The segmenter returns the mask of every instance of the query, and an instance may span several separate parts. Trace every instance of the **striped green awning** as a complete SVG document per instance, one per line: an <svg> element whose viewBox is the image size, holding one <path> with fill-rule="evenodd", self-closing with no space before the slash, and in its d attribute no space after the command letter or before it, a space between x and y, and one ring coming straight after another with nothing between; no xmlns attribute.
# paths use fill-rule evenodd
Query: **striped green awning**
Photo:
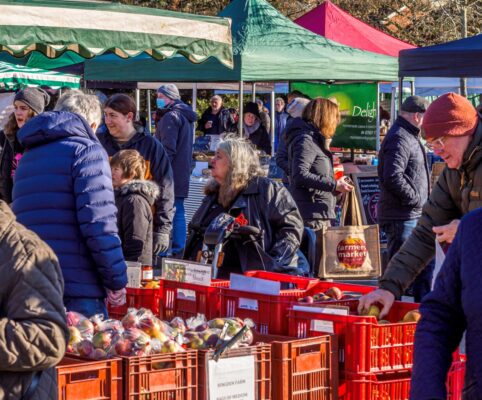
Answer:
<svg viewBox="0 0 482 400"><path fill-rule="evenodd" d="M52 71L12 64L0 61L0 89L7 90L16 90L28 86L47 86L54 89L58 89L63 87L76 88L80 88L80 77L78 76Z"/></svg>
<svg viewBox="0 0 482 400"><path fill-rule="evenodd" d="M23 56L32 51L36 50L51 58L58 57L67 50L71 50L86 58L90 58L110 51L123 58L128 58L144 53L160 60L180 54L188 58L191 62L198 63L215 56L221 63L231 68L233 64L230 20L225 18L202 16L96 1L87 1L63 0L59 1L17 0L0 0L0 51L5 51L17 57Z"/></svg>

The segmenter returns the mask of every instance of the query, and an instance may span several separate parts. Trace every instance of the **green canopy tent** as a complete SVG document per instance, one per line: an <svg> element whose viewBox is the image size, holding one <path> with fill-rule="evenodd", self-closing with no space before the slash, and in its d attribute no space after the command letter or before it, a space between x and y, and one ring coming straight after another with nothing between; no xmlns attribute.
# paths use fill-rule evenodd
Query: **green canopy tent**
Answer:
<svg viewBox="0 0 482 400"><path fill-rule="evenodd" d="M0 51L5 51L19 58L33 51L38 51L50 58L57 58L70 49L85 58L91 58L110 51L124 59L144 53L159 61L179 54L194 63L202 62L212 56L219 60L221 65L232 68L232 55L230 25L230 20L216 17L199 16L155 9L129 6L119 4L95 1L83 1L49 0L45 1L31 0L0 0Z"/></svg>
<svg viewBox="0 0 482 400"><path fill-rule="evenodd" d="M363 51L336 43L302 28L280 13L265 0L234 0L218 15L232 18L232 27L234 62L234 69L225 68L219 61L211 59L200 65L194 66L178 56L159 64L142 56L127 60L116 59L112 57L102 57L85 62L85 76L86 80L129 81L147 82L154 81L201 82L317 80L363 80L392 81L398 77L398 66L396 58Z"/></svg>
<svg viewBox="0 0 482 400"><path fill-rule="evenodd" d="M63 87L74 88L80 88L80 77L78 76L34 68L9 63L0 61L0 89L10 91L19 89L26 86L46 86L55 89L59 89Z"/></svg>

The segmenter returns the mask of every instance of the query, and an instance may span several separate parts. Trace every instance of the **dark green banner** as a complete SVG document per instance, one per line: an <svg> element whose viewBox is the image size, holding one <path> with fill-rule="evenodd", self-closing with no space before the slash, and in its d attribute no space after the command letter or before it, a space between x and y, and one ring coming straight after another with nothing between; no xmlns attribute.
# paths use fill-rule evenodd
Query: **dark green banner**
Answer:
<svg viewBox="0 0 482 400"><path fill-rule="evenodd" d="M295 82L291 84L291 90L297 90L311 98L320 97L331 98L336 98L339 105L342 118L341 122L337 129L331 147L338 147L371 150L376 150L376 127L377 111L376 107L377 103L377 84L369 83L339 84L331 85L317 83Z"/></svg>

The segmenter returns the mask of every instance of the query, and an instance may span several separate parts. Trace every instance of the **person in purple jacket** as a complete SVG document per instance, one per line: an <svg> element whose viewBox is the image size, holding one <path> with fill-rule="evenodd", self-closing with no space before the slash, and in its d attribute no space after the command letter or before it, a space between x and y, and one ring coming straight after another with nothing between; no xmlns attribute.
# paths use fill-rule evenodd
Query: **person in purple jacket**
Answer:
<svg viewBox="0 0 482 400"><path fill-rule="evenodd" d="M89 317L95 314L107 315L105 297L113 306L125 303L125 287L127 283L126 266L117 229L116 209L110 167L107 155L94 133L101 119L100 103L94 95L88 95L78 91L70 91L60 98L54 112L45 112L27 122L17 134L18 141L26 149L15 174L12 208L19 222L33 231L53 249L58 258L65 283L64 304L67 310L79 312Z"/></svg>

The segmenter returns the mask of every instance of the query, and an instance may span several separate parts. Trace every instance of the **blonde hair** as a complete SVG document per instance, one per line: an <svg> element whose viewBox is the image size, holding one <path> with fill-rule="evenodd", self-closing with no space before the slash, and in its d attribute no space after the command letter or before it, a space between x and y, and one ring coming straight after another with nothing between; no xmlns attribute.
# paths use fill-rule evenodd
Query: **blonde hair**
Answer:
<svg viewBox="0 0 482 400"><path fill-rule="evenodd" d="M320 132L325 139L331 139L334 135L338 124L340 120L340 113L338 105L333 101L329 99L318 97L309 102L303 112L303 119L313 124Z"/></svg>
<svg viewBox="0 0 482 400"><path fill-rule="evenodd" d="M111 159L110 164L111 168L116 167L120 167L123 171L123 178L128 179L144 179L146 171L146 164L143 158L137 150L130 149L128 150L122 150L115 154Z"/></svg>
<svg viewBox="0 0 482 400"><path fill-rule="evenodd" d="M221 185L213 179L208 182L205 188L205 194L218 193L218 202L225 208L231 206L237 196L248 184L252 178L263 175L258 156L252 145L249 141L240 138L228 137L219 143L217 150L221 151L228 157L229 163L229 167L227 175L223 185Z"/></svg>

